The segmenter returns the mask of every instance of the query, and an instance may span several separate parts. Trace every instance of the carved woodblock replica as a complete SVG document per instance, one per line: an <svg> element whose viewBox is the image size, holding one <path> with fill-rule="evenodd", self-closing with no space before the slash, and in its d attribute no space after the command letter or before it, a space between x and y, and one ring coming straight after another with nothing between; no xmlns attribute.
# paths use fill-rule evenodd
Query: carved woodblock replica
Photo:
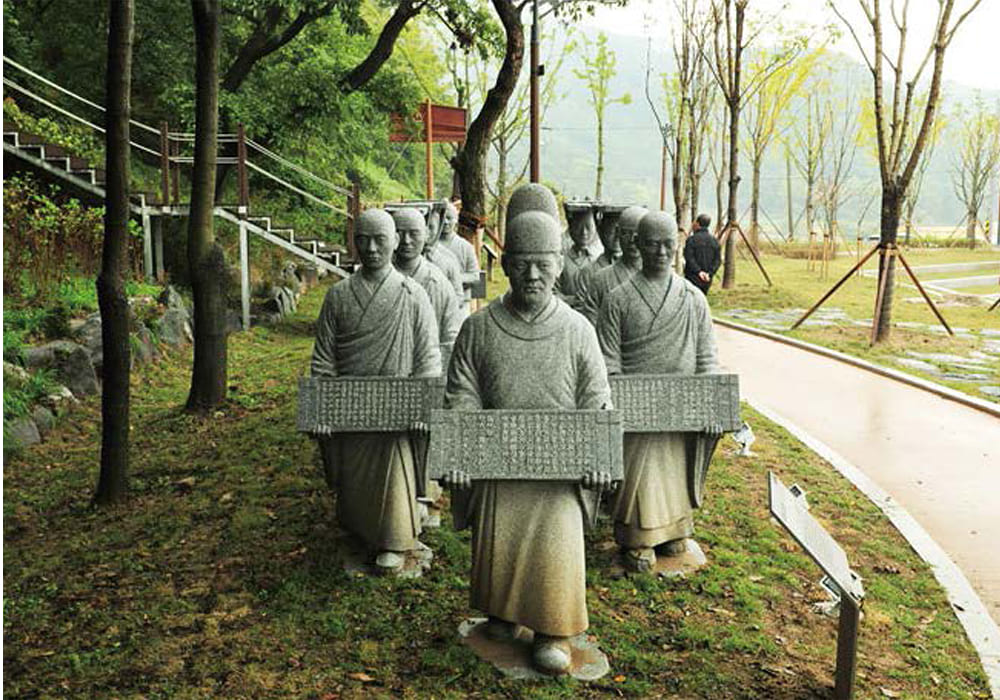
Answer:
<svg viewBox="0 0 1000 700"><path fill-rule="evenodd" d="M676 242L676 225L668 214L654 211L643 217L639 226L638 248L642 256L642 271L606 295L596 327L610 375L688 375L717 373L718 369L711 318L704 296L670 269ZM715 417L712 403L697 409L692 400L673 397L659 409L670 414L676 401L678 410L691 416L693 425L683 425L684 430L660 430L628 433L624 441L625 479L618 492L614 508L615 538L623 550L625 565L633 571L650 571L657 566L657 555L667 560L683 557L696 546L689 538L693 532L693 508L700 506L707 467L719 436L725 427L739 427L733 416L733 393L730 387L723 387L723 414ZM684 565L660 564L672 567L666 571L682 570L705 560L698 551L696 561L676 560ZM689 389L714 386L690 384ZM634 407L639 400L633 396L628 398Z"/></svg>
<svg viewBox="0 0 1000 700"><path fill-rule="evenodd" d="M490 410L486 411L433 411L431 421L433 438L428 458L430 478L443 478L449 471L464 470L470 479L579 481L590 472L605 472L614 480L622 479L622 417L619 411L535 411Z"/></svg>
<svg viewBox="0 0 1000 700"><path fill-rule="evenodd" d="M379 433L408 431L416 424L430 422L432 410L443 406L444 382L439 378L408 378L371 376L367 377L301 377L299 382L297 427L299 431L320 435L339 433L368 432Z"/></svg>
<svg viewBox="0 0 1000 700"><path fill-rule="evenodd" d="M625 432L733 432L741 427L738 374L686 375L644 375L614 375L609 378L613 403L623 414L623 427Z"/></svg>
<svg viewBox="0 0 1000 700"><path fill-rule="evenodd" d="M488 639L514 650L522 648L517 625L532 631L530 657L535 668L548 674L579 674L582 660L577 643L587 630L584 528L596 503L597 488L610 483L609 465L595 464L599 471L569 480L473 480L465 468L450 471L443 481L453 489L452 501L456 527L472 527L473 542L470 604L490 616L469 638ZM545 187L530 185L517 189L509 202L506 247L502 263L511 284L510 292L467 319L460 331L449 368L445 403L448 410L475 414L486 411L590 411L611 408L607 374L592 326L551 293L561 267L561 240L554 197ZM547 460L551 453L526 444L522 459ZM591 653L601 675L607 670L606 658L591 644ZM518 468L541 474L548 467L534 464ZM439 429L433 430L432 445L438 440ZM483 452L497 447L482 445Z"/></svg>
<svg viewBox="0 0 1000 700"><path fill-rule="evenodd" d="M361 262L360 272L329 289L319 316L311 369L312 377L439 377L441 372L438 330L428 296L420 285L392 268L391 258L398 241L392 217L382 210L367 210L357 220L356 244ZM421 528L416 499L417 479L409 432L398 431L376 432L361 431L320 434L320 443L327 483L338 493L338 515L343 527L365 545L377 571L394 574L419 571L421 564L429 562L431 552L417 541ZM368 418L365 398L385 400L371 384L359 405L352 408L358 420ZM335 410L316 402L317 412Z"/></svg>

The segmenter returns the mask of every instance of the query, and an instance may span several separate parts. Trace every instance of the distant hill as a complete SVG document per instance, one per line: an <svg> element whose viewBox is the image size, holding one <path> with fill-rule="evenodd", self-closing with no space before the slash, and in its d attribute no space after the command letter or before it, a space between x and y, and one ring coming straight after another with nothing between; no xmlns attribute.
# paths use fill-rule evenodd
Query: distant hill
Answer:
<svg viewBox="0 0 1000 700"><path fill-rule="evenodd" d="M604 199L658 205L661 143L658 127L645 98L646 40L630 36L609 34L609 46L617 56L618 74L612 82L612 95L631 92L632 104L610 106L606 113L605 136L606 141ZM569 196L594 196L596 160L596 124L585 85L572 72L581 65L579 54L566 58L559 87L566 96L551 107L542 125L542 177ZM926 226L956 226L964 215L963 209L953 192L950 173L955 154L954 131L945 130L930 164L918 205L915 223ZM766 159L762 174L762 209L783 230L786 222L786 179L783 147L776 146ZM878 190L876 161L861 147L852 174L853 188L864 191L843 205L840 225L847 235L853 235L859 215L871 192ZM833 53L831 59L846 77L840 87L856 92L859 103L870 99L871 83L866 67L845 56ZM947 117L956 103L972 99L977 91L956 83L946 83L942 113ZM673 69L670 45L653 46L654 75ZM703 181L700 208L715 215L714 181L709 168ZM748 206L750 194L750 170L745 151L741 150L741 212ZM805 184L792 168L793 211L797 218L804 205ZM877 200L868 213L865 230L877 226L878 208ZM985 204L991 218L996 216L996 186ZM597 32L583 26L578 31L595 38ZM990 101L1000 98L1000 92L982 93ZM527 155L520 152L514 162Z"/></svg>

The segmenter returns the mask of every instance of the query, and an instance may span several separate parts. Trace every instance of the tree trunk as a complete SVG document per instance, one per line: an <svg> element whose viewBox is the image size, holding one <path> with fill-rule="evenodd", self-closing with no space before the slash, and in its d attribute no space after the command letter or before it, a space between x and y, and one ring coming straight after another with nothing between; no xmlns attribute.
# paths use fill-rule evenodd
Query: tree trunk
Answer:
<svg viewBox="0 0 1000 700"><path fill-rule="evenodd" d="M600 202L602 193L602 183L604 168L604 142L603 117L599 115L597 124L598 140L597 167L595 193L595 199Z"/></svg>
<svg viewBox="0 0 1000 700"><path fill-rule="evenodd" d="M759 156L755 156L752 163L752 178L750 233L749 237L750 243L756 252L759 252L759 216L760 184L762 161L762 154Z"/></svg>
<svg viewBox="0 0 1000 700"><path fill-rule="evenodd" d="M188 410L206 412L222 403L226 395L227 359L226 326L226 302L224 292L225 262L222 250L215 242L213 211L217 154L218 112L218 84L219 0L192 0L196 49L196 111L195 144L188 236L188 257L194 300L194 361L191 387L187 403Z"/></svg>
<svg viewBox="0 0 1000 700"><path fill-rule="evenodd" d="M736 269L735 251L737 234L734 229L738 224L738 203L737 196L740 177L738 171L738 149L739 135L738 128L740 111L739 98L739 70L737 62L736 76L735 99L729 101L730 122L729 127L729 175L726 219L730 234L726 237L724 267L722 288L731 289L735 283ZM737 53L737 61L739 60L739 53Z"/></svg>
<svg viewBox="0 0 1000 700"><path fill-rule="evenodd" d="M124 278L128 271L130 150L129 143L130 96L134 11L133 0L112 0L109 5L108 56L106 79L106 207L104 219L105 234L101 270L96 283L101 317L102 347L103 354L102 431L100 474L94 501L98 504L113 504L126 500L129 457L130 375L129 310Z"/></svg>
<svg viewBox="0 0 1000 700"><path fill-rule="evenodd" d="M900 220L903 196L899 189L891 186L884 186L881 205L880 222L880 246L884 249L895 247ZM883 275L886 277L884 294L881 303L881 309L875 337L876 344L889 339L891 331L892 309L894 286L895 256L879 255L879 280Z"/></svg>
<svg viewBox="0 0 1000 700"><path fill-rule="evenodd" d="M503 137L498 140L498 163L497 186L496 192L497 196L496 208L497 216L496 228L498 237L501 242L505 240L505 215L507 196L507 180L506 176L507 160L507 147L506 138Z"/></svg>
<svg viewBox="0 0 1000 700"><path fill-rule="evenodd" d="M970 249L974 249L976 246L976 233L978 218L978 210L976 209L969 208L967 215L967 226L966 230L967 234L967 238Z"/></svg>
<svg viewBox="0 0 1000 700"><path fill-rule="evenodd" d="M485 171L487 150L492 129L503 113L514 90L521 70L524 54L524 33L519 11L512 0L493 0L494 7L504 28L506 38L505 55L494 85L489 91L478 114L469 127L464 144L453 160L453 166L460 179L463 211L481 219L486 211L486 198Z"/></svg>

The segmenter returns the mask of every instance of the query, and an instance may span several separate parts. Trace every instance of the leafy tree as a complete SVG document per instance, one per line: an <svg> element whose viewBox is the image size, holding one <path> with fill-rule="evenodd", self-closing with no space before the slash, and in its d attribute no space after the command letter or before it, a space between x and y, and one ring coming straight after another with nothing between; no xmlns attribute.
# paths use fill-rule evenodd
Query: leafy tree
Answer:
<svg viewBox="0 0 1000 700"><path fill-rule="evenodd" d="M131 68L134 6L132 0L112 0L109 4L108 58L106 84L106 186L105 235L102 266L96 285L100 308L103 358L102 431L100 475L94 501L100 504L118 503L126 499L129 456L130 374L129 308L124 279L128 268L130 147L129 135Z"/></svg>
<svg viewBox="0 0 1000 700"><path fill-rule="evenodd" d="M585 84L590 94L589 102L594 111L597 128L597 161L595 191L595 199L601 199L604 170L604 136L605 114L608 107L616 103L626 105L631 104L631 96L628 92L613 98L610 93L610 81L617 73L617 60L615 54L607 45L607 34L600 32L595 43L584 37L582 44L583 48L581 57L584 65L584 69L574 69L574 75Z"/></svg>
<svg viewBox="0 0 1000 700"><path fill-rule="evenodd" d="M969 247L975 247L979 213L990 184L1000 169L1000 106L995 106L993 110L988 109L978 96L970 111L959 110L956 121L960 126L961 147L952 169L952 182L956 194L966 207L966 228Z"/></svg>

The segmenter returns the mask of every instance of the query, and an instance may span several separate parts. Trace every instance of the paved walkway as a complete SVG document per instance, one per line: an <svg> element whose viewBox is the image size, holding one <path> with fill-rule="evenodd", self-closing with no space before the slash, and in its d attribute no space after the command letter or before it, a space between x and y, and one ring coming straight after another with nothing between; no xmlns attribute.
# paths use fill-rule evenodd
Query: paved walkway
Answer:
<svg viewBox="0 0 1000 700"><path fill-rule="evenodd" d="M715 325L723 366L740 374L741 393L751 401L785 417L837 452L898 501L961 569L995 621L1000 623L1000 418L877 374L781 343Z"/></svg>

